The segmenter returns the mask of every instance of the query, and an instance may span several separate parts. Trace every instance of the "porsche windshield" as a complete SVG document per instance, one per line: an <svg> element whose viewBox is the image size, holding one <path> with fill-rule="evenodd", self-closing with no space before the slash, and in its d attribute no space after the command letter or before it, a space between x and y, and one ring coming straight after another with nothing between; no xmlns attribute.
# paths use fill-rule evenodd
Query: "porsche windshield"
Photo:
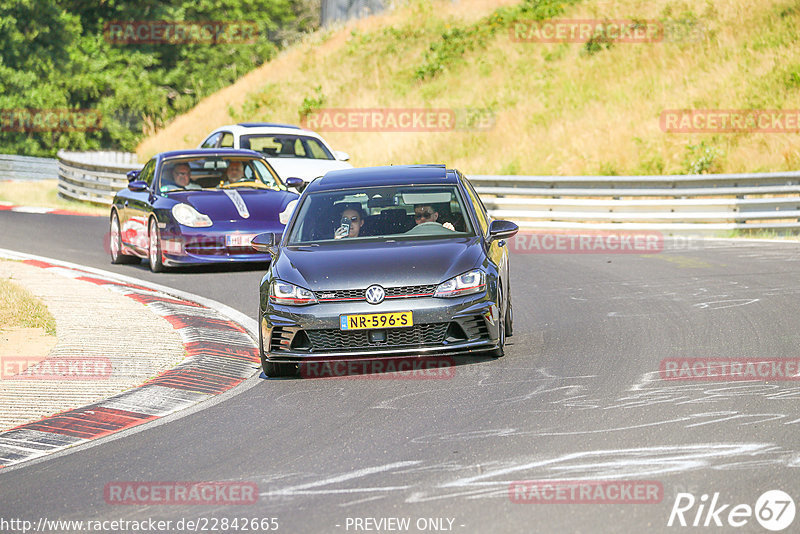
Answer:
<svg viewBox="0 0 800 534"><path fill-rule="evenodd" d="M475 235L460 194L455 186L394 186L312 193L306 198L290 231L288 245L300 245L322 242L348 241L381 238L401 239L428 236L451 237L463 237Z"/></svg>
<svg viewBox="0 0 800 534"><path fill-rule="evenodd" d="M215 156L202 158L176 158L164 161L161 167L158 190L163 193L168 193L173 191L230 188L283 189L276 176L263 161L254 158L238 157L225 157Z"/></svg>

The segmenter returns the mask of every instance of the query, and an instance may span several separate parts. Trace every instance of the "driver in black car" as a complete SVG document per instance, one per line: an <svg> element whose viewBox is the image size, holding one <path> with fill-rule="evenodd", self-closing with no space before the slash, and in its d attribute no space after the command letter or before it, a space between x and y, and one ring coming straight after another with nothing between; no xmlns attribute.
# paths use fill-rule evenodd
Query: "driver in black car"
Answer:
<svg viewBox="0 0 800 534"><path fill-rule="evenodd" d="M429 224L434 223L442 225L438 221L439 215L438 211L431 205L419 204L421 205L415 205L414 210L414 217L416 225ZM446 222L442 226L449 230L454 231L454 227L450 222Z"/></svg>

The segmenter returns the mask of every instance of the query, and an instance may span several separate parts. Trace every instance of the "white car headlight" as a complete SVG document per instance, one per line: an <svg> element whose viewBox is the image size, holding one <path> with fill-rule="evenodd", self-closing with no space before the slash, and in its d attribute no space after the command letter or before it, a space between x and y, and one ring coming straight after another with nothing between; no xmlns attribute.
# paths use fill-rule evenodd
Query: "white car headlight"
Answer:
<svg viewBox="0 0 800 534"><path fill-rule="evenodd" d="M276 280L271 283L270 290L270 298L272 302L279 304L298 306L303 306L318 303L312 291L294 285L283 281Z"/></svg>
<svg viewBox="0 0 800 534"><path fill-rule="evenodd" d="M179 203L174 205L171 211L176 221L182 225L192 227L207 227L212 226L212 221L208 216L199 212L189 205L184 203Z"/></svg>
<svg viewBox="0 0 800 534"><path fill-rule="evenodd" d="M485 291L486 282L485 281L485 273L480 270L472 270L442 283L437 288L434 297L448 298L478 293Z"/></svg>

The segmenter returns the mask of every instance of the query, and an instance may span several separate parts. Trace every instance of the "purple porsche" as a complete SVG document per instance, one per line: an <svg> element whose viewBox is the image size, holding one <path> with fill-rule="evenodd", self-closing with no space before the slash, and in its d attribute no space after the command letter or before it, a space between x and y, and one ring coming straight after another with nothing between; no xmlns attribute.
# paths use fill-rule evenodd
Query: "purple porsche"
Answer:
<svg viewBox="0 0 800 534"><path fill-rule="evenodd" d="M157 273L167 267L179 265L251 261L262 262L269 261L270 255L255 250L251 245L251 239L258 234L267 232L282 233L299 194L287 190L303 186L302 178L281 179L260 153L248 150L217 149L173 151L157 154L141 170L128 173L129 186L115 195L110 214L110 251L112 264L131 263L146 258L152 271Z"/></svg>

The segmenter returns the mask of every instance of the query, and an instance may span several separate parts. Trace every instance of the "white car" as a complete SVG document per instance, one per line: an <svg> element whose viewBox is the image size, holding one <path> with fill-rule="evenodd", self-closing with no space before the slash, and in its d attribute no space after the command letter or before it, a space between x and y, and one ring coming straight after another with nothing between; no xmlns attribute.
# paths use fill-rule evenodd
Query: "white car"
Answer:
<svg viewBox="0 0 800 534"><path fill-rule="evenodd" d="M268 162L282 178L297 177L309 182L329 171L353 168L347 161L350 157L347 153L333 150L319 134L293 125L253 122L222 126L212 131L198 148L244 148L253 150L264 154Z"/></svg>

